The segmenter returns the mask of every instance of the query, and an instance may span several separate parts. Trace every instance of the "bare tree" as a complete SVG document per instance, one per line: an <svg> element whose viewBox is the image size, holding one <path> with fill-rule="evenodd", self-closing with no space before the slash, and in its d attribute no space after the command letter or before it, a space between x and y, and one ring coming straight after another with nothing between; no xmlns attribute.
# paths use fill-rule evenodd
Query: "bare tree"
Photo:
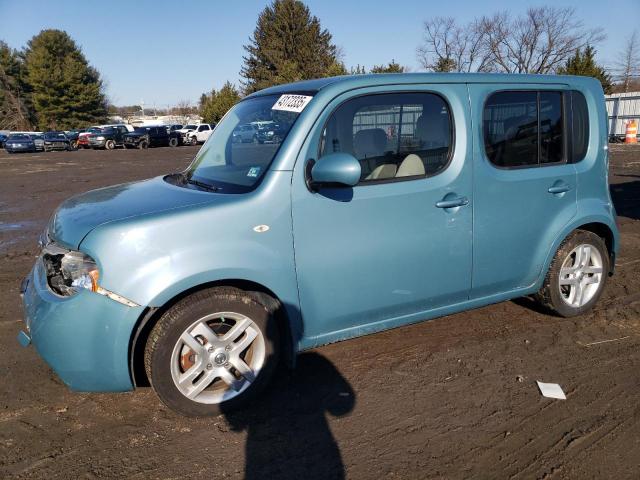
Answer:
<svg viewBox="0 0 640 480"><path fill-rule="evenodd" d="M577 50L597 43L605 38L601 29L586 29L582 21L578 19L574 8L542 7L528 9L524 15L513 17L507 12L501 12L476 19L464 26L458 26L453 18L436 18L425 21L424 42L417 50L418 58L423 67L432 70L438 65L452 65L456 71L496 71L510 73L552 73Z"/></svg>
<svg viewBox="0 0 640 480"><path fill-rule="evenodd" d="M637 31L634 31L628 39L623 50L620 55L615 65L617 70L620 83L622 88L622 92L628 92L640 74L640 47L637 45L638 41L638 36Z"/></svg>
<svg viewBox="0 0 640 480"><path fill-rule="evenodd" d="M424 42L417 50L418 60L424 69L438 71L457 71L461 72L482 71L491 71L491 60L485 47L484 36L481 23L474 21L465 26L459 26L453 17L437 17L424 22Z"/></svg>
<svg viewBox="0 0 640 480"><path fill-rule="evenodd" d="M175 106L171 109L172 113L179 115L184 116L188 115L194 112L194 108L189 100L184 99L177 102Z"/></svg>
<svg viewBox="0 0 640 480"><path fill-rule="evenodd" d="M29 112L19 91L6 73L2 65L0 65L0 89L4 97L4 105L1 105L3 115L0 118L0 129L13 130L30 130L32 126L29 117Z"/></svg>

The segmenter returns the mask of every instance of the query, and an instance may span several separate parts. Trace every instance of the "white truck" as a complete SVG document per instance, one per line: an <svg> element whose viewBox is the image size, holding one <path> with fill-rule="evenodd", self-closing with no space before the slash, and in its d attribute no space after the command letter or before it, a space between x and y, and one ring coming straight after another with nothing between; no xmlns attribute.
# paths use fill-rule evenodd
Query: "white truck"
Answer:
<svg viewBox="0 0 640 480"><path fill-rule="evenodd" d="M196 145L204 142L208 139L212 132L215 127L215 124L190 124L186 125L181 129L175 131L182 135L183 139L183 143L187 145Z"/></svg>

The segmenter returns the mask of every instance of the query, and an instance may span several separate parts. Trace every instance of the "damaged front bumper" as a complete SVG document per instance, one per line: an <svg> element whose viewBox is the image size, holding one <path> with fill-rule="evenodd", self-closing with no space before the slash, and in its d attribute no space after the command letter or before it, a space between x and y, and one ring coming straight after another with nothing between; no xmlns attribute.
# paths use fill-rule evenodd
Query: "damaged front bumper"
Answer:
<svg viewBox="0 0 640 480"><path fill-rule="evenodd" d="M107 296L84 290L70 297L62 297L55 294L48 287L42 261L38 259L32 271L21 286L27 331L19 334L18 341L24 346L32 344L43 359L71 389L79 391L96 391L111 392L132 390L133 386L129 366L129 344L136 322L145 309L141 306L128 306Z"/></svg>

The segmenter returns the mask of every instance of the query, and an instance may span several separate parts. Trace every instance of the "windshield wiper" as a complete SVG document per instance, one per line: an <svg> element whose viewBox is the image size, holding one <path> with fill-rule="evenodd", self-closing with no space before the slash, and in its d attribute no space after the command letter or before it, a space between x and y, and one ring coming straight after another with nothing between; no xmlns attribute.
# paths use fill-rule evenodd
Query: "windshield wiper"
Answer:
<svg viewBox="0 0 640 480"><path fill-rule="evenodd" d="M196 180L185 175L184 177L183 177L186 183L194 185L204 190L211 192L216 192L220 190L220 188L210 184Z"/></svg>

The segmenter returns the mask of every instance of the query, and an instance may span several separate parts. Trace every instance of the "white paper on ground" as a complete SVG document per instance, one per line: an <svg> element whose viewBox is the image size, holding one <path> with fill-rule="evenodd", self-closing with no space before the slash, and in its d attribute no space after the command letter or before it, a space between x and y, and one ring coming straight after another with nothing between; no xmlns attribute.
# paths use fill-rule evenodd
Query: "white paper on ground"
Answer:
<svg viewBox="0 0 640 480"><path fill-rule="evenodd" d="M545 397L557 399L561 399L565 400L566 398L565 394L559 384L551 383L544 383L537 380L537 384L540 390L541 394Z"/></svg>

